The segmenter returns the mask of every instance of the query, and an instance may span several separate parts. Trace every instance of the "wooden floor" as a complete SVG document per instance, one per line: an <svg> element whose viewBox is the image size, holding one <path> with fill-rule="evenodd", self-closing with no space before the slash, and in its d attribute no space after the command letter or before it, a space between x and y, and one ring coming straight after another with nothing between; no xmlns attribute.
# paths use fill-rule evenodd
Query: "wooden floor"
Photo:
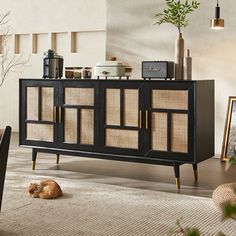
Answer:
<svg viewBox="0 0 236 236"><path fill-rule="evenodd" d="M136 188L147 189L155 191L163 191L184 194L206 197L211 197L213 190L219 185L223 183L236 182L236 165L231 168L228 172L225 172L225 164L221 162L218 158L213 158L199 164L198 169L199 177L199 181L195 183L192 167L191 165L182 165L180 174L181 182L181 189L176 191L174 172L172 167L125 162L104 160L77 157L61 156L59 165L55 164L55 155L44 154L40 153L37 160L36 169L47 170L47 174L55 175L55 170L57 170L56 175L61 176L65 173L70 173L71 178L76 178L82 174L86 174L90 179L90 181L107 184L111 184ZM30 149L22 148L18 146L18 134L13 133L11 144L12 153L10 150L10 163L8 166L9 169L14 164L14 160L19 161L20 156L24 155L28 160L25 164L28 169L31 165Z"/></svg>

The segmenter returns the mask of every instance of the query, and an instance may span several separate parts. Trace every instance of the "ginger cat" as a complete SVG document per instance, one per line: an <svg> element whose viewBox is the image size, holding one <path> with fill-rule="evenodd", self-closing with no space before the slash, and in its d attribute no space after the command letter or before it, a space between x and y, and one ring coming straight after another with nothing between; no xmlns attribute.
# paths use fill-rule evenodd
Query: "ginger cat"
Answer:
<svg viewBox="0 0 236 236"><path fill-rule="evenodd" d="M39 184L35 183L31 183L28 189L29 195L34 198L51 199L59 197L63 195L63 193L59 185L56 181L52 180L42 180Z"/></svg>

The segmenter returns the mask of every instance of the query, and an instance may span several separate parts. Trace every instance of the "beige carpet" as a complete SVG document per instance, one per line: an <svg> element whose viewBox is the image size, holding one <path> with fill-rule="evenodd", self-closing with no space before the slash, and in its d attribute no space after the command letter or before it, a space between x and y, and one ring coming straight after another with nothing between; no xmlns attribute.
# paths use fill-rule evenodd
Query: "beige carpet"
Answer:
<svg viewBox="0 0 236 236"><path fill-rule="evenodd" d="M66 196L56 200L50 200L32 199L27 196L26 192L28 185L31 180L39 180L47 178L47 176L37 175L30 175L26 176L19 172L8 172L4 197L2 213L0 213L0 236L6 236L25 235L33 236L37 235L46 236L66 235L97 236L102 235L113 236L124 235L137 236L168 235L169 230L174 229L176 219L183 217L183 226L190 226L199 227L203 235L214 235L221 230L228 236L236 236L236 223L232 220L221 222L220 214L213 205L211 199L154 191L90 182L88 180L78 179L54 178L61 184Z"/></svg>

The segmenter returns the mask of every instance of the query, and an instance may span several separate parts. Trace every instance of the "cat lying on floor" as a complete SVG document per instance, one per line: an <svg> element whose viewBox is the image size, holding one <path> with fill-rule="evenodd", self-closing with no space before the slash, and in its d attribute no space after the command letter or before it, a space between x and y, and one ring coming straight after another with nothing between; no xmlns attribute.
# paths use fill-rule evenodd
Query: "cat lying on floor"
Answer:
<svg viewBox="0 0 236 236"><path fill-rule="evenodd" d="M57 198L63 195L63 193L59 185L56 181L52 180L42 180L39 184L35 183L31 183L28 189L29 195L34 198L50 199Z"/></svg>

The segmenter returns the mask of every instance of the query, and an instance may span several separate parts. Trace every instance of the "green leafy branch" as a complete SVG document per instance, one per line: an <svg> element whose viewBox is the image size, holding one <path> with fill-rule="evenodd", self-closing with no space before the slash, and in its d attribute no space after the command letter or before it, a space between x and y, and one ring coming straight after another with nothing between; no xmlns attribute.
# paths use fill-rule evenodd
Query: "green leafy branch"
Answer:
<svg viewBox="0 0 236 236"><path fill-rule="evenodd" d="M156 21L158 22L154 23L160 25L164 23L168 23L173 25L177 28L179 33L181 33L181 29L187 27L189 23L189 20L187 19L187 15L191 13L195 10L200 6L200 3L196 0L189 2L189 0L185 0L182 4L180 0L166 0L167 9L164 9L162 13L158 13L154 16L159 19Z"/></svg>
<svg viewBox="0 0 236 236"><path fill-rule="evenodd" d="M232 165L236 164L236 157L235 156L231 156L233 157L228 158L226 162L225 170L228 171L228 170Z"/></svg>
<svg viewBox="0 0 236 236"><path fill-rule="evenodd" d="M229 218L236 219L236 206L235 204L231 202L227 202L224 206L223 211L223 218L225 219ZM228 171L231 166L236 164L236 156L231 156L233 157L228 158L226 162L225 170ZM234 189L235 195L236 193L236 189Z"/></svg>
<svg viewBox="0 0 236 236"><path fill-rule="evenodd" d="M231 218L232 219L236 219L236 206L235 204L231 202L228 202L224 204L223 213L223 219Z"/></svg>
<svg viewBox="0 0 236 236"><path fill-rule="evenodd" d="M169 235L174 235L179 234L177 235L182 234L184 236L200 236L200 231L196 228L192 228L188 227L184 228L181 223L181 222L183 219L182 217L176 221L176 228L178 229L173 229L169 231Z"/></svg>

